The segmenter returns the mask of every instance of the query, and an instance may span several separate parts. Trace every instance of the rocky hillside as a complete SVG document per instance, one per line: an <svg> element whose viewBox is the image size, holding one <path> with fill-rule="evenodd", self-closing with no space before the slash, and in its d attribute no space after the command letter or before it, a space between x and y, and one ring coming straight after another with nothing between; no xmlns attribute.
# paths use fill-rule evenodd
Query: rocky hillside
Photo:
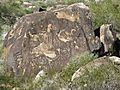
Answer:
<svg viewBox="0 0 120 90"><path fill-rule="evenodd" d="M7 84L0 84L0 89L6 87L11 88L14 90L115 90L119 90L120 86L120 81L119 83L120 75L120 58L116 56L120 56L119 51L120 51L119 47L120 43L119 38L116 37L116 33L114 29L111 24L103 24L97 31L93 30L91 18L91 14L88 6L87 6L82 3L76 3L71 5L62 5L54 7L46 11L37 12L23 16L18 22L16 22L12 30L10 30L5 38L4 43L4 55L6 71L9 76L14 78L12 83L9 82L9 79L1 79L1 81L7 80L8 82ZM25 83L18 83L21 81ZM111 55L117 55L111 57Z"/></svg>

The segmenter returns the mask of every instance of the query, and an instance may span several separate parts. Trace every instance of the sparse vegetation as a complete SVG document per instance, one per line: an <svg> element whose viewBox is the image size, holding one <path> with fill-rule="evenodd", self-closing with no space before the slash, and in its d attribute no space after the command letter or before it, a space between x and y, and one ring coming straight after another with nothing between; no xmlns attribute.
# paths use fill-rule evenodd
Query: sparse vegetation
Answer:
<svg viewBox="0 0 120 90"><path fill-rule="evenodd" d="M116 29L120 30L120 22L117 21L120 21L120 10L119 12L120 6L120 1L118 0L104 0L98 3L94 2L90 2L89 5L90 9L92 13L92 20L94 28L96 28L105 23L112 23L115 27Z"/></svg>

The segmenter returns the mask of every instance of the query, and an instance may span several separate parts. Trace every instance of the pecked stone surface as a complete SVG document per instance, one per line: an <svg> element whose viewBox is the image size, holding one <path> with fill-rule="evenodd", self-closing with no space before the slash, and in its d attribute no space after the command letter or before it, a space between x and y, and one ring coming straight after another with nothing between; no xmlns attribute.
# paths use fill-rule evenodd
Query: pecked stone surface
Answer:
<svg viewBox="0 0 120 90"><path fill-rule="evenodd" d="M41 69L47 70L53 67L57 70L60 70L68 61L71 56L76 54L78 53L82 53L86 51L92 51L99 48L99 44L97 39L95 39L94 33L92 30L89 8L82 3L78 3L65 7L67 8L61 8L51 11L47 11L35 13L24 16L14 25L13 30L9 31L4 41L4 50L5 62L9 71L10 67L12 69L15 75L26 75L30 76L33 74L37 74Z"/></svg>

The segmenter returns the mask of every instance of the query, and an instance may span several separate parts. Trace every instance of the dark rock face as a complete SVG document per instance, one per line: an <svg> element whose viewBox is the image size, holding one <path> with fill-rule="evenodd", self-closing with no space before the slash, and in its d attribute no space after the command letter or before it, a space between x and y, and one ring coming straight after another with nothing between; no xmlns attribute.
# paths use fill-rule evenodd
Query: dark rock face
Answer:
<svg viewBox="0 0 120 90"><path fill-rule="evenodd" d="M39 8L39 12L45 11L47 10L41 7Z"/></svg>
<svg viewBox="0 0 120 90"><path fill-rule="evenodd" d="M113 51L112 55L119 57L120 57L120 39L118 38L114 41L113 46Z"/></svg>
<svg viewBox="0 0 120 90"><path fill-rule="evenodd" d="M57 9L59 10L41 12L30 14L23 17L15 24L13 30L9 31L5 39L4 44L5 61L9 70L11 67L15 75L27 75L29 76L37 73L42 69L46 70L52 67L53 67L57 70L60 70L68 61L71 56L76 54L78 53L82 53L86 51L92 51L99 48L99 41L95 39L94 32L95 31L92 31L91 21L89 13L89 8L83 4L81 3L77 3L79 4L74 4L69 6L65 8Z"/></svg>

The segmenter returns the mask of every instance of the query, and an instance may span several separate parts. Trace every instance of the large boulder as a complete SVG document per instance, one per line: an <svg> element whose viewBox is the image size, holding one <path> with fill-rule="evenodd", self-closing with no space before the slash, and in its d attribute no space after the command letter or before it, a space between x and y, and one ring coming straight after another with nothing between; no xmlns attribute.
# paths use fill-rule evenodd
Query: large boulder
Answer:
<svg viewBox="0 0 120 90"><path fill-rule="evenodd" d="M51 11L45 11L31 14L24 16L14 25L13 30L9 31L5 39L4 44L4 48L5 62L7 66L8 70L8 71L12 69L12 70L16 76L19 75L26 75L30 76L36 74L41 70L47 70L54 67L55 70L60 70L68 61L71 56L76 54L85 52L86 51L91 51L95 50L99 48L99 40L95 39L94 32L92 29L89 8L82 3L78 3L65 7L67 8L61 8Z"/></svg>

